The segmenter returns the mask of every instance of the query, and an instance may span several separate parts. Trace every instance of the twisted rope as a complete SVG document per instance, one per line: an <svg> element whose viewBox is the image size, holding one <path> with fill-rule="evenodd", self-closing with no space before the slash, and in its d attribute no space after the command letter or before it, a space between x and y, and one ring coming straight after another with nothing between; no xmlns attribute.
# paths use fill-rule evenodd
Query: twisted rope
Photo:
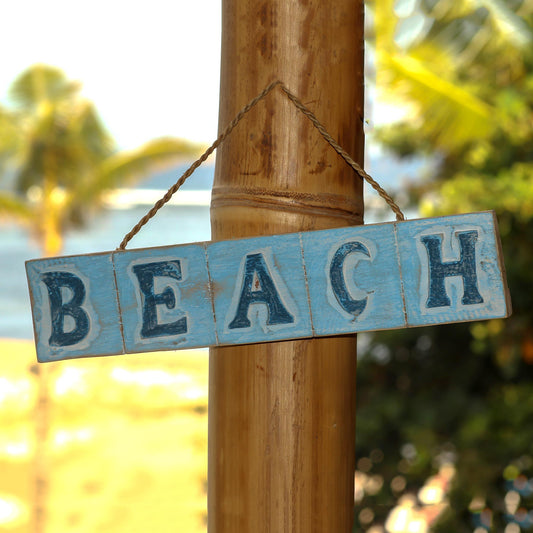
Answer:
<svg viewBox="0 0 533 533"><path fill-rule="evenodd" d="M354 161L351 157L333 138L317 118L281 81L277 80L271 83L259 94L243 107L231 122L211 145L184 173L175 184L171 186L161 199L156 202L153 206L124 237L117 250L124 250L129 242L140 230L171 198L196 169L200 166L229 135L246 114L259 102L267 96L278 85L293 104L307 117L322 136L344 160L360 177L368 182L386 202L395 214L398 221L406 220L403 213L394 201L379 184Z"/></svg>

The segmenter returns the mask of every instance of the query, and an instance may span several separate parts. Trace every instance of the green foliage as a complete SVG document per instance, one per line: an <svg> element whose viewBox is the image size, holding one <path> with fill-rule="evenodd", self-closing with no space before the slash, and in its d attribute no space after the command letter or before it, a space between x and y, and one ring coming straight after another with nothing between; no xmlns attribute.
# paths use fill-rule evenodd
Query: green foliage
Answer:
<svg viewBox="0 0 533 533"><path fill-rule="evenodd" d="M405 100L411 115L404 121L385 128L378 133L382 143L400 157L433 153L436 167L432 179L414 183L409 191L424 216L431 216L493 209L497 212L514 312L509 319L381 333L370 336L360 355L358 374L358 457L370 457L377 448L383 452L383 461L371 463L370 474L383 477L383 489L376 495L365 494L357 506L377 509L373 523L382 523L400 496L410 493L415 495L440 466L452 461L456 470L448 496L448 505L430 530L436 532L472 532L477 526L489 531L504 531L509 522L518 522L524 531L533 526L524 518L533 507L533 407L533 236L533 5L523 0L483 1L420 0L417 13L425 19L424 28L406 44L399 29L400 17L378 9L391 3L375 1L376 21L386 20L384 27L389 36L383 53L376 43L384 85L380 87L394 102ZM358 521L357 532L372 524Z"/></svg>
<svg viewBox="0 0 533 533"><path fill-rule="evenodd" d="M23 201L14 194L4 193L0 195L0 220L14 219L21 223L30 223L32 220L32 210L28 207L27 203Z"/></svg>
<svg viewBox="0 0 533 533"><path fill-rule="evenodd" d="M32 232L38 239L45 254L57 254L60 250L64 233L71 227L86 223L90 215L101 206L103 194L111 188L130 185L146 176L158 166L171 164L181 157L197 155L199 147L180 139L168 138L154 140L135 150L118 152L113 140L103 125L93 104L80 95L81 85L68 79L60 69L44 65L34 65L19 76L10 89L10 108L0 108L0 187L0 213L29 223Z"/></svg>

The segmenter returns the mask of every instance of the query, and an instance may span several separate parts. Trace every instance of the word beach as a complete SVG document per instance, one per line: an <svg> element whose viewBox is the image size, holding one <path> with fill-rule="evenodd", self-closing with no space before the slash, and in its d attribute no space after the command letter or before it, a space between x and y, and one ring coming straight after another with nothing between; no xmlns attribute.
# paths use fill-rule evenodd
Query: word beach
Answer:
<svg viewBox="0 0 533 533"><path fill-rule="evenodd" d="M71 358L208 346L264 342L452 322L505 317L511 312L495 218L492 212L244 239L35 260L26 263L32 306L38 360L42 362Z"/></svg>

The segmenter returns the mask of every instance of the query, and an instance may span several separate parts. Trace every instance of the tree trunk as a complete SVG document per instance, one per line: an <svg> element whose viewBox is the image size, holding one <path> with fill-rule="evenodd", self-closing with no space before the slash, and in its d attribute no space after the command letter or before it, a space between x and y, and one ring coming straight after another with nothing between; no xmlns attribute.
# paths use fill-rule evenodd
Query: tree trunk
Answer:
<svg viewBox="0 0 533 533"><path fill-rule="evenodd" d="M356 336L327 338L211 349L210 355L208 524L210 533L331 533L351 532L352 525L354 484ZM312 110L336 140L359 162L363 163L363 0L223 0L222 55L219 127L223 129L244 105L273 80L280 79ZM213 240L322 229L362 223L362 182L280 90L276 89L253 109L218 150L211 212Z"/></svg>
<svg viewBox="0 0 533 533"><path fill-rule="evenodd" d="M49 369L42 364L35 364L32 368L36 376L37 388L37 394L34 415L35 426L34 431L35 445L33 463L33 478L32 533L45 533L47 529L49 486L49 458L50 408Z"/></svg>

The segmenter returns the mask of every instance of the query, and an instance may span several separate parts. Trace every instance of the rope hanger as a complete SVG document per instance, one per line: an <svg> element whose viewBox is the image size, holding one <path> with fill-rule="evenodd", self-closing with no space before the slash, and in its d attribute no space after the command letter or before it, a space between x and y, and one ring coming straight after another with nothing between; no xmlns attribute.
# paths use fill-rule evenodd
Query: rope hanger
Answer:
<svg viewBox="0 0 533 533"><path fill-rule="evenodd" d="M246 114L275 88L279 86L282 91L295 106L300 111L308 118L324 139L344 160L355 172L359 176L372 186L385 201L396 215L397 222L405 220L405 216L399 207L383 188L359 165L352 158L327 131L311 110L279 80L269 84L263 91L244 106L226 128L212 144L185 172L168 190L161 199L156 202L153 206L124 237L117 250L124 250L129 242L140 230L171 198L199 166L220 146Z"/></svg>

